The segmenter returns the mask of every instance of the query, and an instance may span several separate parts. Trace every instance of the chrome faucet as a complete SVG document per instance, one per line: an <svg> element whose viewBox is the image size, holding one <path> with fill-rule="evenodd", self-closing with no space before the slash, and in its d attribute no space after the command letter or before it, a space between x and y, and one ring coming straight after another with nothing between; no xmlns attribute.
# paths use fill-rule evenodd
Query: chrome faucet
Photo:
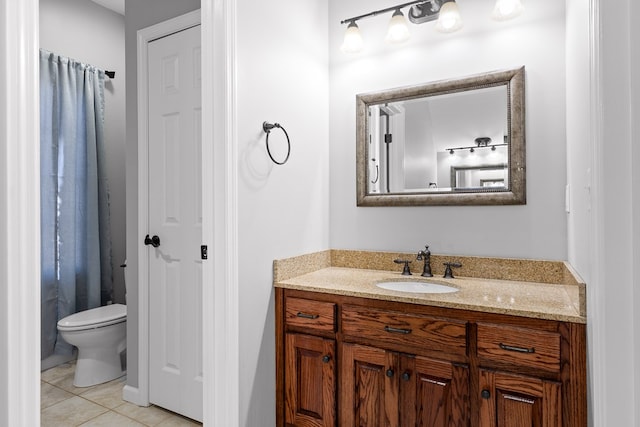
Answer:
<svg viewBox="0 0 640 427"><path fill-rule="evenodd" d="M433 277L431 270L430 261L431 253L429 250L429 246L425 244L425 250L420 250L417 254L416 260L419 261L423 260L424 262L423 271L421 275L424 277Z"/></svg>

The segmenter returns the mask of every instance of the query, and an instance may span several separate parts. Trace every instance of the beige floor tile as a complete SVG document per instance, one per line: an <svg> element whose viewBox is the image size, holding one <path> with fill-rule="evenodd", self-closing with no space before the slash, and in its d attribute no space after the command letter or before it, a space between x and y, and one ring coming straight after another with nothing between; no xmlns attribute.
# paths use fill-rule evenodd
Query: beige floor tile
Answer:
<svg viewBox="0 0 640 427"><path fill-rule="evenodd" d="M144 427L144 424L142 424L124 416L111 411L108 412L90 420L85 423L81 424L80 427Z"/></svg>
<svg viewBox="0 0 640 427"><path fill-rule="evenodd" d="M155 406L142 407L126 402L125 403L115 408L114 411L124 415L148 426L156 426L163 421L167 420L169 417L173 416L173 414L165 410Z"/></svg>
<svg viewBox="0 0 640 427"><path fill-rule="evenodd" d="M51 382L59 379L75 372L75 362L69 362L57 366L47 370L41 373L41 379L46 382Z"/></svg>
<svg viewBox="0 0 640 427"><path fill-rule="evenodd" d="M94 387L81 393L80 396L86 399L108 408L112 409L123 404L122 395L122 391L125 384L124 380L116 380L102 385L98 387Z"/></svg>
<svg viewBox="0 0 640 427"><path fill-rule="evenodd" d="M45 382L41 382L41 409L46 408L74 396L73 394Z"/></svg>
<svg viewBox="0 0 640 427"><path fill-rule="evenodd" d="M76 387L73 385L74 375L74 371L64 376L48 381L51 384L57 387L74 394L75 395L79 395L95 388L99 387L100 385L88 387Z"/></svg>
<svg viewBox="0 0 640 427"><path fill-rule="evenodd" d="M62 427L77 426L107 411L107 409L94 403L88 401L78 396L74 396L61 402L51 406L41 411L41 427Z"/></svg>

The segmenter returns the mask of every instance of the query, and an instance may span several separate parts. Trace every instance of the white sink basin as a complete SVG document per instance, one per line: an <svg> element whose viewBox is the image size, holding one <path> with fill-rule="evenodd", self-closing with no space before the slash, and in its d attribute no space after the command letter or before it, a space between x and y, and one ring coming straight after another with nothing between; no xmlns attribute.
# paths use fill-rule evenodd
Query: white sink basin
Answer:
<svg viewBox="0 0 640 427"><path fill-rule="evenodd" d="M379 287L388 290L403 292L414 293L451 293L456 292L460 289L454 287L436 283L417 281L390 281L388 282L382 282L375 285Z"/></svg>

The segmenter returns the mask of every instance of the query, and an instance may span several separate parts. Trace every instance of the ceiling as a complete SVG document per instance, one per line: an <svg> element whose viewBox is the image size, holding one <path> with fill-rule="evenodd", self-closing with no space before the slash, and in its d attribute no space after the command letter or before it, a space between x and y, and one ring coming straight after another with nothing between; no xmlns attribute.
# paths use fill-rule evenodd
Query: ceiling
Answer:
<svg viewBox="0 0 640 427"><path fill-rule="evenodd" d="M125 11L125 0L92 0L93 2L98 4L104 7L114 11L122 15L124 15Z"/></svg>

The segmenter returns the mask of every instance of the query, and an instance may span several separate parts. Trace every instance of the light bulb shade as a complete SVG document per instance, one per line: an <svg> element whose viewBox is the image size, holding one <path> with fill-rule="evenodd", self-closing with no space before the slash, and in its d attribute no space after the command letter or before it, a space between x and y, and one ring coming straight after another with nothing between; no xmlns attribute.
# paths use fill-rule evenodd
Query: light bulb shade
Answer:
<svg viewBox="0 0 640 427"><path fill-rule="evenodd" d="M409 39L410 35L407 21L400 9L396 9L396 11L394 12L390 21L385 41L389 43L400 43L404 42Z"/></svg>
<svg viewBox="0 0 640 427"><path fill-rule="evenodd" d="M462 28L462 20L460 15L458 6L456 2L452 0L453 1L448 1L442 5L439 14L438 20L436 24L436 28L438 31L447 33L456 31Z"/></svg>
<svg viewBox="0 0 640 427"><path fill-rule="evenodd" d="M344 38L343 43L340 48L343 53L357 53L363 50L363 40L359 28L353 20L348 26Z"/></svg>
<svg viewBox="0 0 640 427"><path fill-rule="evenodd" d="M522 5L520 0L496 0L492 15L493 19L501 21L511 19L517 17L522 11L524 9Z"/></svg>

